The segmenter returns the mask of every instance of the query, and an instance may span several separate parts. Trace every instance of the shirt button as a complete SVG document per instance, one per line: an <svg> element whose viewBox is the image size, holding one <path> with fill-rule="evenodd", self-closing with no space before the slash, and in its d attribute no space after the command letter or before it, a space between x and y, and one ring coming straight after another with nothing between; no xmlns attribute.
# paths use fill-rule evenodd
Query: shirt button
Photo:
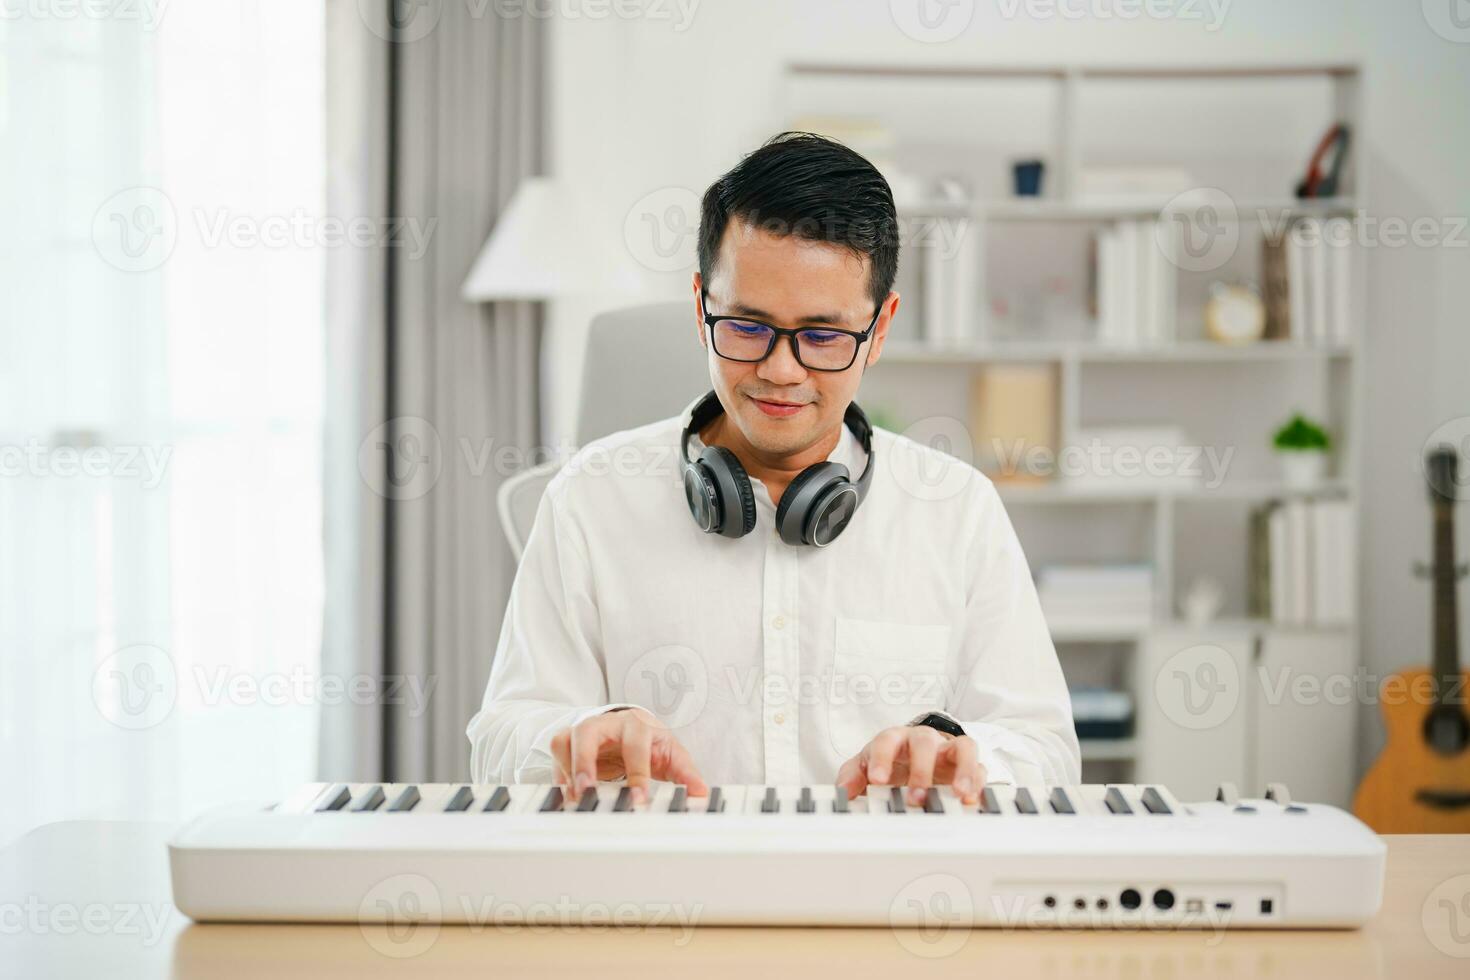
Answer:
<svg viewBox="0 0 1470 980"><path fill-rule="evenodd" d="M777 630L783 630L788 620L784 615L777 615L772 621L773 628Z"/></svg>
<svg viewBox="0 0 1470 980"><path fill-rule="evenodd" d="M784 713L778 713L774 716L774 720L777 725L784 725L785 717Z"/></svg>

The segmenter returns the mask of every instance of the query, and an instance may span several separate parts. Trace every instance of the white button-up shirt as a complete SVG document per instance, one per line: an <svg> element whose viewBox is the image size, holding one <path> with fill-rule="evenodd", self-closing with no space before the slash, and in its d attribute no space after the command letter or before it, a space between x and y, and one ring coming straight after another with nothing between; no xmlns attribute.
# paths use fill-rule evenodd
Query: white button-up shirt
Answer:
<svg viewBox="0 0 1470 980"><path fill-rule="evenodd" d="M758 525L740 540L701 532L684 500L678 456L685 415L608 437L583 448L547 486L514 584L481 711L468 724L475 782L546 782L555 776L549 741L560 730L615 705L640 705L668 724L709 784L830 784L841 765L886 726L903 725L929 710L948 714L973 737L991 782L1066 784L1078 782L1080 765L1069 696L1021 547L991 481L965 463L891 432L874 430L875 473L866 498L843 534L827 548L787 546L775 530L775 506L761 481L753 480ZM866 457L847 427L830 458L857 477Z"/></svg>

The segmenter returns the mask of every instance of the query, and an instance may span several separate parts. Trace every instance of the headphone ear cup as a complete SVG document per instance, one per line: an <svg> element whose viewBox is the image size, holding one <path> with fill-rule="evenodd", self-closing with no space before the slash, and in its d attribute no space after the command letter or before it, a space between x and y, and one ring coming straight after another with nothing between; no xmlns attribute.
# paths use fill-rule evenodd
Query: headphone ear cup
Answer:
<svg viewBox="0 0 1470 980"><path fill-rule="evenodd" d="M733 452L723 447L712 446L704 448L699 458L708 468L715 480L724 512L722 521L717 530L724 536L738 538L750 533L754 528L757 520L755 499L749 478L743 466ZM740 523L738 527L733 526L731 519L735 514L739 515Z"/></svg>
<svg viewBox="0 0 1470 980"><path fill-rule="evenodd" d="M783 541L792 546L810 544L805 535L806 525L815 503L824 495L833 483L849 481L849 472L845 466L828 461L816 464L805 469L794 478L783 493L775 518L778 531Z"/></svg>

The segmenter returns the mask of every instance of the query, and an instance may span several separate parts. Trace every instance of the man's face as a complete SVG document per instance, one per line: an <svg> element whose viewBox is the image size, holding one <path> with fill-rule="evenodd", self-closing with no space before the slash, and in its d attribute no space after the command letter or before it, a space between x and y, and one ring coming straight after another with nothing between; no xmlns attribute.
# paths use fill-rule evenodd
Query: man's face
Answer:
<svg viewBox="0 0 1470 980"><path fill-rule="evenodd" d="M844 371L809 371L797 361L788 338L780 338L767 359L753 364L719 358L710 344L702 314L744 316L785 328L819 327L862 333L873 318L874 305L869 292L870 260L840 245L772 234L734 220L727 226L711 281L702 284L698 272L694 277L696 304L703 284L707 292L708 310L700 310L699 331L708 354L712 384L728 416L755 450L775 456L796 455L813 446L841 425L846 408L855 399L864 365L877 362L899 295L890 291L869 341L862 345L852 365Z"/></svg>

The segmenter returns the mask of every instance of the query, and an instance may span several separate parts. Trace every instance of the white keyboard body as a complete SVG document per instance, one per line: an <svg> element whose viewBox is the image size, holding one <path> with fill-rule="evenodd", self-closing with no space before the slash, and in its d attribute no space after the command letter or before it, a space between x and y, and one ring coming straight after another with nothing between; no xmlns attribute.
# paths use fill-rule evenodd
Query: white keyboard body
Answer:
<svg viewBox="0 0 1470 980"><path fill-rule="evenodd" d="M445 923L780 925L1049 927L1138 929L1353 927L1375 915L1381 900L1385 848L1379 837L1343 810L1283 798L1182 804L1162 787L994 787L984 806L965 806L945 787L925 807L899 806L886 788L851 801L843 813L834 787L721 787L721 810L660 783L647 805L630 808L616 785L547 811L549 787L417 784L412 809L389 810L409 786L313 784L279 805L223 807L187 823L169 845L175 905L200 921L392 921L402 912Z"/></svg>

